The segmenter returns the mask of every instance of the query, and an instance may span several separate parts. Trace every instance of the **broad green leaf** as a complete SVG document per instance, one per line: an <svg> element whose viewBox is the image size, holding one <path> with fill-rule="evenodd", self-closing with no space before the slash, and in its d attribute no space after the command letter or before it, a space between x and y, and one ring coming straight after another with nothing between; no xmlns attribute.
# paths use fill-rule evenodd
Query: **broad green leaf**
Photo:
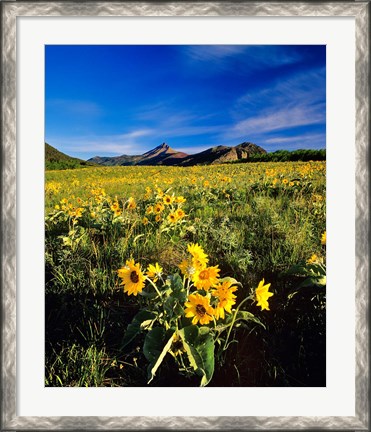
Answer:
<svg viewBox="0 0 371 432"><path fill-rule="evenodd" d="M152 380L153 379L158 368L162 362L165 356L170 349L172 345L173 339L175 332L173 332L168 340L166 344L162 350L150 372L151 375L149 380L148 383L149 384Z"/></svg>
<svg viewBox="0 0 371 432"><path fill-rule="evenodd" d="M238 311L236 318L236 321L240 320L247 321L252 321L257 324L261 325L264 329L266 328L265 326L256 316L249 312L245 311Z"/></svg>
<svg viewBox="0 0 371 432"><path fill-rule="evenodd" d="M326 286L326 276L316 276L305 279L299 286L300 288L303 287L317 286L321 287Z"/></svg>
<svg viewBox="0 0 371 432"><path fill-rule="evenodd" d="M163 342L165 335L165 329L162 327L156 327L149 331L146 336L143 347L143 352L145 356L150 363L155 363L161 352L163 348Z"/></svg>
<svg viewBox="0 0 371 432"><path fill-rule="evenodd" d="M156 316L154 313L146 310L141 310L133 319L131 323L128 326L123 338L121 349L125 347L140 333L142 329L143 323L146 323L147 328L149 324L148 321L150 320L154 320Z"/></svg>
<svg viewBox="0 0 371 432"><path fill-rule="evenodd" d="M183 281L180 275L176 273L176 274L168 276L167 280L168 280L173 291L177 292L180 291L184 290L183 283Z"/></svg>
<svg viewBox="0 0 371 432"><path fill-rule="evenodd" d="M238 285L242 287L242 284L239 282L234 278L230 277L225 277L220 279L220 282L224 282L227 281L234 285Z"/></svg>
<svg viewBox="0 0 371 432"><path fill-rule="evenodd" d="M194 370L202 377L200 386L206 386L211 380L214 370L214 341L212 336L210 333L209 328L205 327L198 327L193 325L182 328L179 332L190 363Z"/></svg>
<svg viewBox="0 0 371 432"><path fill-rule="evenodd" d="M156 297L158 294L154 291L150 291L144 290L140 292L139 295L148 299L152 299Z"/></svg>

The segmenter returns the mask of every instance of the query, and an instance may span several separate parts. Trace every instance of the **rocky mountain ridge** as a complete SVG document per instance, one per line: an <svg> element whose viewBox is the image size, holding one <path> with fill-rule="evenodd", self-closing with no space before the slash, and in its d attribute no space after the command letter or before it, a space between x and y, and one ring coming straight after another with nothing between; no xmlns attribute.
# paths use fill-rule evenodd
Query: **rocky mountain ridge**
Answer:
<svg viewBox="0 0 371 432"><path fill-rule="evenodd" d="M123 155L115 157L107 157L95 156L87 161L107 166L151 165L184 166L216 164L230 162L249 158L251 154L263 154L268 153L264 149L257 145L249 142L245 142L233 147L225 146L221 146L212 147L199 153L191 155L173 149L165 142L149 151L141 155Z"/></svg>

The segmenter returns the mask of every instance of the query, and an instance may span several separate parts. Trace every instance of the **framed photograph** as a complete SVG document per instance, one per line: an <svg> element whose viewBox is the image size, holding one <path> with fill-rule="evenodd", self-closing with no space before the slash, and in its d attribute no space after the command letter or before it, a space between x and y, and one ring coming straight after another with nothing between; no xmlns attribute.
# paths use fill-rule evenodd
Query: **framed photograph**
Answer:
<svg viewBox="0 0 371 432"><path fill-rule="evenodd" d="M271 430L276 429L369 430L369 164L369 2L139 2L1 2L2 80L2 389L1 430L169 430Z"/></svg>

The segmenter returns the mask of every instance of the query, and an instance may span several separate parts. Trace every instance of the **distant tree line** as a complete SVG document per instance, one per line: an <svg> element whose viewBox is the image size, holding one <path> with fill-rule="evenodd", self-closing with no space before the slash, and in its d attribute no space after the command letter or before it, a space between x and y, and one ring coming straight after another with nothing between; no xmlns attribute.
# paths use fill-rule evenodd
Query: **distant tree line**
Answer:
<svg viewBox="0 0 371 432"><path fill-rule="evenodd" d="M48 170L56 170L73 169L86 167L90 165L91 166L94 164L90 164L88 165L85 161L69 160L60 160L58 161L52 160L50 161L45 161L45 169Z"/></svg>
<svg viewBox="0 0 371 432"><path fill-rule="evenodd" d="M237 162L276 162L299 161L322 161L326 160L326 150L324 149L315 150L309 149L300 149L292 151L283 150L279 150L274 152L261 154L256 153L249 156L249 159L236 161Z"/></svg>

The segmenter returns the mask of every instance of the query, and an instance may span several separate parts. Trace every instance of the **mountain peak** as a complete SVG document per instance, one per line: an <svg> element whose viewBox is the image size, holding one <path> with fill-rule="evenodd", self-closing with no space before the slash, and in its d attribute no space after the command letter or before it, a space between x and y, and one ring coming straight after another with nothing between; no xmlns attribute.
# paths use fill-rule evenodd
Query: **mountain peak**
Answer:
<svg viewBox="0 0 371 432"><path fill-rule="evenodd" d="M248 159L250 154L259 153L267 153L264 149L252 143L244 142L234 147L219 145L208 149L196 154L191 155L172 149L165 141L163 143L141 155L131 156L121 156L110 158L94 158L89 160L105 165L172 165L181 166L213 164L222 163L244 159Z"/></svg>

